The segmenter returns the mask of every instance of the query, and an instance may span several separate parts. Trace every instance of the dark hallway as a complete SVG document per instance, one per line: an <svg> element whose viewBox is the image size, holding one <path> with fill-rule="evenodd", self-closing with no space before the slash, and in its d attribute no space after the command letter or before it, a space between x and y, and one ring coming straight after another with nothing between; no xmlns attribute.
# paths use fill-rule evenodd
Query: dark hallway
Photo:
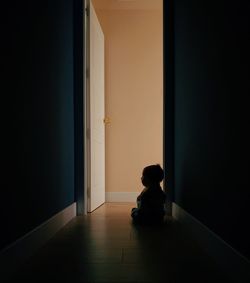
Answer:
<svg viewBox="0 0 250 283"><path fill-rule="evenodd" d="M39 252L26 267L33 270L32 276L40 276L42 262L45 278L50 270L55 278L58 273L46 258L59 258L56 268L62 272L61 276L74 276L95 281L110 280L109 268L102 268L103 262L99 265L100 270L88 273L87 264L82 268L82 262L107 260L113 270L118 259L122 263L117 270L116 278L122 281L152 282L159 274L158 281L162 281L164 269L169 282L180 282L184 275L193 281L210 282L229 282L228 277L238 283L249 282L250 258L249 203L250 199L249 184L249 90L249 27L250 1L240 0L231 4L224 0L213 1L207 0L200 1L164 0L164 7L164 161L167 184L168 201L172 204L175 221L170 221L162 231L145 231L148 237L144 238L132 228L127 210L119 211L118 206L103 207L93 215L74 217L83 213L84 175L83 134L84 130L83 95L84 85L82 64L84 51L84 24L83 0L72 0L18 1L14 0L1 3L1 82L0 87L2 103L1 120L1 157L2 165L0 203L1 231L0 244L0 281L8 274L15 274L15 268L30 258L35 251ZM95 236L100 240L102 252L96 253L93 243ZM154 252L158 253L160 243L165 251L152 263ZM107 246L102 242L106 235L112 238L112 231L117 240L108 240ZM155 237L159 240L154 248L146 243ZM121 220L109 215L109 209L115 211ZM127 260L131 266L128 272L122 266ZM114 252L110 253L109 245L114 244ZM148 249L144 258L144 243ZM43 249L38 249L51 239ZM100 228L98 234L90 234ZM67 270L68 262L72 270ZM137 247L143 244L143 250Z"/></svg>

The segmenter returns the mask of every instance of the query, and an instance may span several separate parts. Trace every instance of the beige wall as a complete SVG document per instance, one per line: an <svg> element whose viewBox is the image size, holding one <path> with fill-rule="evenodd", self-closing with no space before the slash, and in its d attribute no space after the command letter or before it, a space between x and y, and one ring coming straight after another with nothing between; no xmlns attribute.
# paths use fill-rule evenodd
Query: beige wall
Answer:
<svg viewBox="0 0 250 283"><path fill-rule="evenodd" d="M162 11L152 10L101 10L96 9L97 14L105 36L105 105L106 117L110 118L111 123L106 126L106 192L138 192L143 188L140 180L142 169L148 165L158 163L162 165L163 149L163 75L162 71L163 67L163 50Z"/></svg>

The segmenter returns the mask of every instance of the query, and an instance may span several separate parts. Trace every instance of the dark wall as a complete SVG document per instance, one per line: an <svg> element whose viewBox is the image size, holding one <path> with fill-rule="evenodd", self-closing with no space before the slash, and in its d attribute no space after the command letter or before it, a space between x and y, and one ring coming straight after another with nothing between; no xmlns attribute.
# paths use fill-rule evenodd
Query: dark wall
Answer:
<svg viewBox="0 0 250 283"><path fill-rule="evenodd" d="M175 130L175 168L175 202L209 228L241 253L250 258L250 249L249 244L250 234L248 230L249 216L249 190L250 186L249 175L249 150L250 144L248 136L249 124L249 107L246 99L249 94L249 1L212 1L208 0L198 1L193 0L189 1L176 0L174 7L174 60Z"/></svg>
<svg viewBox="0 0 250 283"><path fill-rule="evenodd" d="M58 212L74 202L74 89L73 26L73 1L67 0L52 0L38 1L24 0L22 1L6 1L1 4L1 86L1 138L2 142L1 155L2 171L1 184L1 237L0 248L4 247L42 223Z"/></svg>

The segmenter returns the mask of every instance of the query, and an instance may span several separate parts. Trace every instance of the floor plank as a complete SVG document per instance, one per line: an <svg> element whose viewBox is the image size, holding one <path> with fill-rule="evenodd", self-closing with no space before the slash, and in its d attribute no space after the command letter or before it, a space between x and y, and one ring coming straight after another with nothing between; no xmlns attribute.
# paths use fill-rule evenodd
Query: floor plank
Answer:
<svg viewBox="0 0 250 283"><path fill-rule="evenodd" d="M140 283L160 282L173 283L187 282L197 283L231 282L205 253L201 251L195 241L188 236L182 226L168 217L163 226L136 226L131 222L130 212L134 204L129 203L117 204L107 203L86 216L76 217L65 226L14 275L10 282L43 282L52 281L98 283L113 282Z"/></svg>

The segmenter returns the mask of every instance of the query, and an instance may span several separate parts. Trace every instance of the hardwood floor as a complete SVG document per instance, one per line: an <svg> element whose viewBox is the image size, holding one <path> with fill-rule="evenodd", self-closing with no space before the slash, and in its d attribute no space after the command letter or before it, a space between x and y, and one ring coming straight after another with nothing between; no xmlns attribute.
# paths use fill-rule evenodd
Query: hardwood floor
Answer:
<svg viewBox="0 0 250 283"><path fill-rule="evenodd" d="M48 282L52 281L59 282L128 282L134 283L145 282L164 282L168 283L193 282L231 282L228 278L222 273L208 256L203 253L183 229L181 225L170 218L166 218L166 223L161 226L133 226L130 216L130 212L134 204L128 203L117 204L113 203L107 203L86 216L76 217L61 230L41 249L26 263L18 273L14 274L10 282Z"/></svg>

